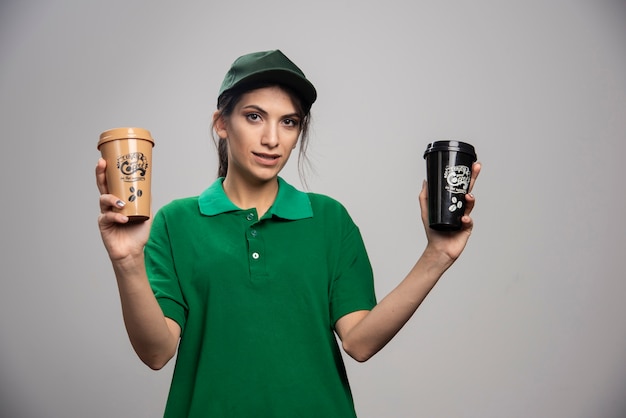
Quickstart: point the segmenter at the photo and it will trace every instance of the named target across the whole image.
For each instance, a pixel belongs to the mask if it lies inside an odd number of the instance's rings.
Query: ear
[[[215,111],[213,115],[213,127],[216,133],[220,139],[225,139],[228,137],[225,120],[224,119],[220,111]]]

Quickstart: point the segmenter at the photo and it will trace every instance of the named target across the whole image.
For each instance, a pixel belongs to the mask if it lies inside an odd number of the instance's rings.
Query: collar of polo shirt
[[[303,219],[313,217],[313,213],[310,200],[307,194],[298,190],[286,182],[280,176],[278,179],[279,186],[277,196],[275,201],[264,217],[272,216],[276,216],[280,218],[291,220]],[[198,202],[200,211],[203,215],[209,216],[213,216],[228,212],[245,210],[251,208],[239,208],[230,200],[224,191],[223,186],[224,177],[219,178],[199,196]]]

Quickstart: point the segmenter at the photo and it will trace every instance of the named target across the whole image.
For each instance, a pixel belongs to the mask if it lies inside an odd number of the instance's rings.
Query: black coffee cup
[[[477,159],[474,147],[468,143],[452,140],[441,140],[430,143],[424,153],[427,168],[429,224],[430,228],[441,231],[455,231],[461,228],[461,218],[465,212],[465,196],[469,189],[472,170],[472,165]]]

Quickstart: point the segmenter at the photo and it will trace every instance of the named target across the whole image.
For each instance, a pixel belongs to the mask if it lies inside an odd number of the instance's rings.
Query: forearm
[[[172,332],[154,295],[150,286],[145,269],[143,256],[114,262],[113,266],[117,280],[125,326],[131,343],[137,354],[143,362],[153,369],[160,369],[174,356],[178,343],[178,335]]]
[[[386,345],[398,332],[412,316],[443,274],[451,265],[453,261],[448,257],[438,252],[427,249],[403,281],[356,324],[349,331],[342,339],[344,350],[358,361],[366,361]]]

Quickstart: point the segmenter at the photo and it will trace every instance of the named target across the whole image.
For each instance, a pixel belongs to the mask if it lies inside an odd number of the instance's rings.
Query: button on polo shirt
[[[313,213],[310,200],[307,194],[299,192],[279,177],[279,192],[275,202],[266,213],[263,219],[259,220],[256,208],[240,209],[228,198],[223,189],[223,179],[214,182],[212,186],[199,196],[198,203],[200,211],[203,215],[212,216],[227,214],[231,216],[244,218],[246,222],[241,224],[246,227],[245,232],[248,251],[247,250],[250,275],[250,280],[259,280],[267,277],[266,250],[266,238],[261,232],[265,227],[264,221],[274,217],[286,221],[294,221],[313,217]],[[280,236],[277,238],[289,240],[289,236]]]
[[[149,240],[145,251],[148,276],[156,297],[165,315],[179,323],[182,333],[165,417],[200,416],[258,417],[354,417],[354,409],[345,371],[333,329],[336,320],[350,312],[370,309],[376,304],[371,267],[359,231],[343,206],[327,196],[300,192],[279,178],[278,194],[272,207],[259,219],[255,208],[239,208],[227,198],[220,178],[199,196],[177,200],[165,206],[155,215]]]

